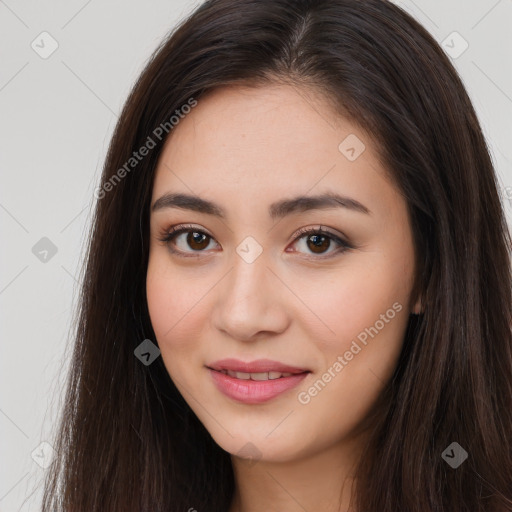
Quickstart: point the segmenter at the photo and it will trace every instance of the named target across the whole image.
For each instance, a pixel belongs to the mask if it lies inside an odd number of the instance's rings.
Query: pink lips
[[[256,404],[265,402],[298,385],[307,375],[311,371],[304,369],[269,360],[259,360],[248,363],[233,359],[223,359],[207,366],[215,384],[220,391],[227,396],[237,401],[248,404]],[[220,370],[229,370],[237,372],[252,373],[261,373],[273,371],[283,373],[292,373],[293,375],[276,379],[272,379],[263,381],[240,379],[235,378],[221,372]]]

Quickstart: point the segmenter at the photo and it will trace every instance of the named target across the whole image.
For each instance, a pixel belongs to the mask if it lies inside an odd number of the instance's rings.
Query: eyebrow
[[[272,220],[280,218],[296,213],[319,209],[343,208],[361,213],[371,215],[370,210],[357,200],[334,193],[328,192],[314,196],[299,196],[289,199],[282,200],[272,203],[269,208],[269,214]],[[154,212],[167,208],[176,208],[195,211],[201,213],[215,216],[224,219],[226,218],[226,213],[221,206],[213,202],[194,195],[179,193],[166,193],[154,202],[151,210]]]

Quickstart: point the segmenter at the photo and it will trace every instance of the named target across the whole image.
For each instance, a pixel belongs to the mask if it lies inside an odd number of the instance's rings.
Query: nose
[[[218,285],[217,298],[213,309],[212,320],[214,327],[230,337],[242,341],[248,341],[263,337],[268,337],[283,332],[289,323],[289,318],[286,312],[291,310],[285,306],[286,296],[286,288],[275,274],[275,270],[271,269],[264,252],[252,262],[245,261],[238,253],[233,252],[233,264],[231,269]]]

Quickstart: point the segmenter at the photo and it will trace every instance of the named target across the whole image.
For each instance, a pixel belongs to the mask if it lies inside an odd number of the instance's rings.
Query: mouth
[[[206,366],[215,371],[224,372],[233,377],[243,379],[262,380],[275,379],[284,376],[294,375],[311,371],[308,369],[299,367],[277,361],[266,359],[261,359],[250,362],[246,362],[235,359],[222,359]]]
[[[248,363],[230,359],[219,361],[206,366],[217,389],[230,398],[238,402],[249,404],[256,404],[266,402],[291,389],[298,385],[312,371],[269,360],[260,360]]]
[[[304,373],[309,373],[309,371],[299,372],[295,373],[287,372],[277,372],[273,371],[267,372],[256,372],[252,373],[235,371],[229,370],[217,370],[210,368],[211,370],[215,371],[239,380],[244,380],[263,381],[274,380],[289,377],[295,375],[300,375]]]

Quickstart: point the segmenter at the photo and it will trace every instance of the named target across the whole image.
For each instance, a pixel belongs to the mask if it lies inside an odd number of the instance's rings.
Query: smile
[[[214,384],[219,391],[226,396],[238,402],[246,404],[260,404],[273,399],[297,386],[301,381],[305,379],[310,372],[308,371],[300,373],[263,372],[255,373],[236,372],[227,370],[215,370],[208,368],[209,372]]]
[[[220,372],[230,376],[237,379],[244,380],[254,380],[261,381],[272,380],[284,377],[288,377],[292,375],[292,373],[270,372],[249,373],[243,372],[239,372],[228,370],[220,370]]]

